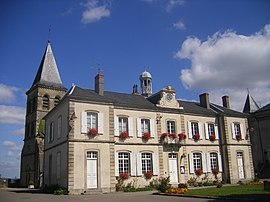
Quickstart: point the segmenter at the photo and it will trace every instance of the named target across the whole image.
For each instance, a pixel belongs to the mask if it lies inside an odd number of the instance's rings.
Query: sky
[[[176,89],[176,97],[181,100],[187,100],[198,101],[201,93],[208,92],[212,103],[221,104],[221,96],[229,95],[231,108],[242,112],[247,93],[247,89],[261,107],[270,103],[270,0],[264,0],[99,0],[44,0],[0,0],[0,7],[0,71],[0,173],[2,177],[19,178],[20,162],[20,153],[23,145],[26,97],[25,93],[31,86],[45,50],[49,38],[63,84],[68,89],[74,84],[80,87],[94,89],[94,78],[98,71],[97,66],[101,67],[101,71],[105,76],[105,90],[117,92],[131,93],[133,84],[139,84],[139,76],[145,69],[151,73],[153,80],[153,89],[154,93],[169,85]]]

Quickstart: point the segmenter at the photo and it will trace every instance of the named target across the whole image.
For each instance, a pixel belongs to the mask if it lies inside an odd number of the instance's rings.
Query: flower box
[[[126,131],[124,131],[120,133],[119,138],[124,139],[128,138],[129,136],[128,132]]]
[[[170,137],[168,138],[175,139],[177,138],[177,135],[174,133],[170,133],[168,136]]]
[[[119,175],[120,179],[124,180],[129,178],[129,173],[120,173]]]
[[[197,141],[200,139],[200,135],[199,134],[195,134],[194,136],[193,134],[193,138],[196,142]]]
[[[162,138],[160,139],[165,139],[168,135],[168,133],[162,133],[160,137]]]
[[[212,173],[215,175],[219,174],[219,170],[218,169],[214,169],[213,168]]]
[[[147,140],[149,140],[151,137],[150,133],[143,133],[142,138],[142,139]]]
[[[241,140],[242,138],[241,134],[237,134],[236,137],[237,141]]]
[[[211,134],[209,137],[210,141],[212,141],[212,142],[216,140],[215,134]]]
[[[181,134],[178,134],[179,140],[184,140],[188,137],[183,133],[179,133]]]
[[[201,169],[199,169],[195,171],[195,173],[198,177],[199,176],[203,174],[203,170]]]
[[[154,174],[150,171],[149,171],[144,174],[144,175],[146,179],[151,179],[153,175]]]
[[[98,133],[97,129],[93,128],[90,128],[87,134],[94,137],[98,135]]]

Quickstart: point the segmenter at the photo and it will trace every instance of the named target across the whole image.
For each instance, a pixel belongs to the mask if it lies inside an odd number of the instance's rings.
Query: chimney
[[[230,109],[229,100],[229,96],[226,95],[222,97],[223,107],[227,107],[225,108]]]
[[[200,95],[200,105],[205,108],[208,109],[210,109],[209,94],[208,93],[204,93]]]
[[[104,74],[97,74],[95,78],[95,92],[102,96],[104,95]]]

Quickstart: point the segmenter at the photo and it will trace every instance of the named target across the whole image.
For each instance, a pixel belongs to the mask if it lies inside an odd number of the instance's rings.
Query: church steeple
[[[48,86],[59,88],[64,88],[60,77],[55,59],[53,53],[50,42],[48,39],[48,43],[44,54],[38,69],[36,76],[32,85],[32,87],[39,84],[43,85]]]
[[[245,113],[252,113],[256,111],[260,108],[254,99],[250,94],[248,90],[248,92],[246,100],[243,111]]]

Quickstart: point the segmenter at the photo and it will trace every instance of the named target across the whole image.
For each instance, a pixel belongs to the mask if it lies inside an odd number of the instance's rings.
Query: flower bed
[[[187,188],[170,188],[166,190],[165,193],[174,194],[183,194],[189,191],[188,190]]]

